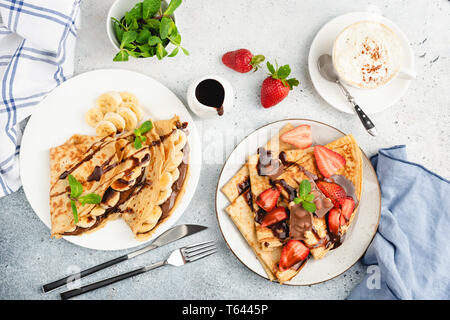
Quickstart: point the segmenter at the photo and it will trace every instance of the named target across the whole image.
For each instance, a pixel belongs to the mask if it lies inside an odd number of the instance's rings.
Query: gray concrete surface
[[[434,1],[338,1],[328,0],[306,1],[291,1],[186,0],[176,12],[184,45],[192,54],[188,57],[181,56],[171,60],[133,60],[126,63],[114,63],[112,59],[115,53],[106,36],[104,24],[107,11],[113,1],[84,0],[82,4],[82,22],[76,52],[76,74],[100,68],[122,68],[139,71],[160,81],[171,89],[184,101],[187,87],[195,78],[207,74],[218,74],[230,80],[236,89],[235,105],[223,117],[206,121],[194,118],[204,134],[208,128],[235,129],[235,142],[239,141],[255,129],[271,121],[295,117],[308,118],[326,122],[344,131],[353,133],[366,154],[372,155],[380,148],[400,144],[408,145],[409,159],[420,163],[446,178],[450,177],[449,155],[450,139],[450,71],[450,2],[442,0]],[[214,210],[214,192],[221,167],[232,146],[227,146],[225,152],[213,161],[206,157],[218,150],[223,150],[223,141],[215,141],[213,136],[202,134],[205,161],[199,184],[192,202],[179,222],[205,224],[209,229],[193,237],[154,251],[93,276],[88,280],[96,280],[135,268],[158,259],[177,246],[195,240],[216,239],[220,252],[210,259],[177,269],[163,268],[82,296],[79,299],[344,299],[364,276],[365,267],[359,262],[342,275],[325,283],[306,287],[281,286],[264,280],[244,267],[228,249],[219,231]],[[356,116],[346,115],[329,106],[314,90],[307,71],[307,58],[309,47],[316,32],[333,17],[347,12],[366,10],[377,10],[398,24],[408,36],[416,58],[418,78],[411,86],[404,98],[391,108],[372,117],[378,128],[379,136],[374,138],[364,132]],[[75,268],[85,268],[117,256],[120,252],[102,252],[81,248],[63,240],[50,239],[48,229],[34,213],[21,190],[0,200],[0,299],[58,299],[57,291],[44,295],[39,292],[40,285],[66,274]],[[291,92],[283,103],[265,111],[259,104],[259,89],[265,72],[243,75],[233,72],[221,65],[220,58],[225,51],[245,47],[292,66],[292,75],[300,80],[300,87]]]

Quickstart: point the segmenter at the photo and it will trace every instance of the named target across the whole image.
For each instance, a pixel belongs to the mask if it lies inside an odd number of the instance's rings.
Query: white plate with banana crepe
[[[229,247],[239,260],[255,273],[269,280],[291,285],[309,285],[329,280],[343,273],[360,259],[375,235],[379,221],[381,201],[379,185],[373,168],[353,137],[321,122],[303,119],[293,119],[274,122],[258,129],[243,140],[231,153],[222,170],[218,183],[216,195],[216,211],[221,232]]]
[[[135,247],[156,237],[169,228],[179,219],[193,197],[199,178],[201,166],[201,144],[195,124],[182,102],[164,85],[140,73],[118,69],[108,69],[89,72],[77,76],[61,84],[41,102],[27,124],[23,137],[20,155],[21,177],[25,193],[33,209],[39,217],[51,230],[48,235],[56,239],[63,238],[77,245],[98,250],[117,250]]]

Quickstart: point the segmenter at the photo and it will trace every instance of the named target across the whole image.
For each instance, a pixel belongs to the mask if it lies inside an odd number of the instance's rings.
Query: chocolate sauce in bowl
[[[223,115],[224,111],[223,104],[225,96],[225,92],[224,88],[221,83],[216,80],[212,79],[207,79],[200,82],[197,86],[195,90],[195,95],[198,101],[204,105],[209,107],[216,108],[217,112],[219,116]]]

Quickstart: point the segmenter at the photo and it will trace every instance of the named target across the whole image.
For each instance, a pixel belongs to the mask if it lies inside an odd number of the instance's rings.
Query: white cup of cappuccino
[[[345,83],[356,88],[367,89],[374,89],[382,86],[388,83],[396,77],[412,80],[416,78],[415,71],[404,68],[403,63],[403,46],[401,40],[392,30],[382,23],[375,21],[359,21],[348,26],[338,35],[334,42],[332,55],[333,65],[341,80]]]

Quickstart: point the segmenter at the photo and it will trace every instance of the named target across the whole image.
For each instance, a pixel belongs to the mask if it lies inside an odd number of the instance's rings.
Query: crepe
[[[98,181],[87,179],[92,173],[96,167],[103,167],[106,165],[117,163],[118,159],[115,146],[115,139],[108,137],[98,140],[88,147],[90,139],[76,135],[72,137],[63,145],[50,150],[51,178],[52,185],[50,191],[50,207],[52,227],[52,236],[59,238],[67,232],[74,232],[77,227],[74,222],[69,195],[70,195],[70,189],[67,177],[69,173],[74,176],[82,185],[84,194],[93,193],[103,195],[107,187],[106,182],[111,180],[115,176],[116,168],[109,170],[101,176]],[[90,231],[100,228],[106,223],[106,218],[95,226],[96,218],[89,215],[89,213],[95,206],[87,204],[82,206],[77,202],[76,206],[78,211],[79,221],[78,226],[82,228],[88,226],[92,227]]]
[[[121,207],[122,216],[125,221],[130,227],[137,240],[144,241],[153,235],[155,228],[165,222],[171,215],[178,205],[184,194],[189,174],[189,164],[188,166],[189,152],[186,134],[180,126],[179,116],[176,116],[171,119],[158,121],[154,122],[154,127],[147,135],[147,142],[150,147],[151,157],[153,161],[146,171],[146,184],[142,186],[130,200]]]

